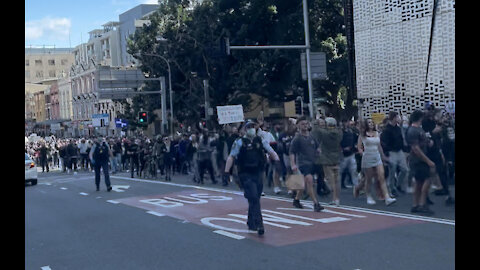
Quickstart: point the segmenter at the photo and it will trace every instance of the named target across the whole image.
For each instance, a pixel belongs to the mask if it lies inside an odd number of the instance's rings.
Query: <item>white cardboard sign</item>
[[[217,112],[219,124],[227,124],[232,123],[243,122],[244,120],[243,107],[242,105],[230,105],[226,106],[217,106]]]

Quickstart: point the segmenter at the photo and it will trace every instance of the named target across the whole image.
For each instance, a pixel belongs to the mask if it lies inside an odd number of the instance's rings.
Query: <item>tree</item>
[[[160,2],[160,8],[149,17],[151,24],[140,29],[132,36],[128,46],[130,54],[143,53],[152,53],[161,55],[169,60],[172,70],[172,87],[175,93],[174,99],[175,115],[179,121],[191,120],[197,122],[204,103],[203,80],[209,79],[211,103],[213,107],[217,105],[236,104],[248,105],[250,101],[249,94],[253,93],[273,101],[289,101],[306,92],[307,83],[300,77],[300,50],[234,50],[230,56],[221,55],[219,43],[225,37],[229,37],[232,45],[291,45],[304,44],[302,0],[281,1],[269,0],[205,0],[200,4],[193,6],[191,1],[183,0],[170,0]],[[332,105],[332,111],[338,116],[340,103],[344,103],[345,108],[351,107],[351,102],[345,94],[338,95],[339,90],[348,88],[348,63],[346,55],[346,40],[343,27],[343,8],[341,0],[309,0],[308,4],[312,52],[319,51],[326,51],[328,79],[323,81],[314,81],[314,96],[319,97],[327,97]],[[142,55],[136,57],[142,62],[141,69],[153,76],[166,76],[167,70],[166,64],[153,57]],[[167,42],[156,42],[158,35],[164,38]],[[139,100],[143,106],[147,107],[149,100]],[[147,85],[144,90],[153,90],[153,85]],[[159,107],[159,104],[151,103],[150,108]],[[338,96],[345,98],[339,103]]]

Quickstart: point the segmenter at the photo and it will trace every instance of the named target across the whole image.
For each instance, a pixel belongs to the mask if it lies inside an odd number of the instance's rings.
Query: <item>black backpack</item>
[[[97,144],[94,151],[93,156],[94,159],[100,161],[108,161],[109,157],[109,149],[105,142],[101,144],[102,145]]]

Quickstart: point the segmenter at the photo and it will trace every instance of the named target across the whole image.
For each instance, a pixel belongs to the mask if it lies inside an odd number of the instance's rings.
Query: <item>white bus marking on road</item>
[[[245,238],[246,237],[235,234],[225,231],[221,230],[216,230],[212,232],[229,237],[237,240],[241,240]]]

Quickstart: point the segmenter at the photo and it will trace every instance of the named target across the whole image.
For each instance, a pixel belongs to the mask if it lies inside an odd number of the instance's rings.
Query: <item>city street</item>
[[[205,185],[200,186],[191,181],[191,176],[175,175],[171,182],[131,178],[127,172],[111,176],[113,190],[108,193],[102,177],[100,191],[95,191],[94,174],[90,172],[80,172],[75,175],[52,171],[48,173],[39,172],[38,185],[25,185],[25,269],[55,270],[74,269],[241,269],[319,269],[328,270],[349,269],[429,270],[455,269],[455,208],[443,205],[444,197],[431,195],[435,216],[427,217],[410,214],[411,194],[402,195],[394,205],[388,207],[380,200],[373,206],[367,206],[365,196],[353,200],[352,189],[342,189],[340,207],[328,206],[329,196],[319,197],[325,209],[321,213],[313,212],[313,206],[310,199],[302,201],[305,209],[297,209],[292,206],[292,199],[284,192],[277,196],[266,184],[264,188],[266,195],[261,200],[266,235],[258,236],[256,232],[248,231],[246,224],[248,203],[239,189],[233,182],[227,187],[211,184],[207,179]]]

